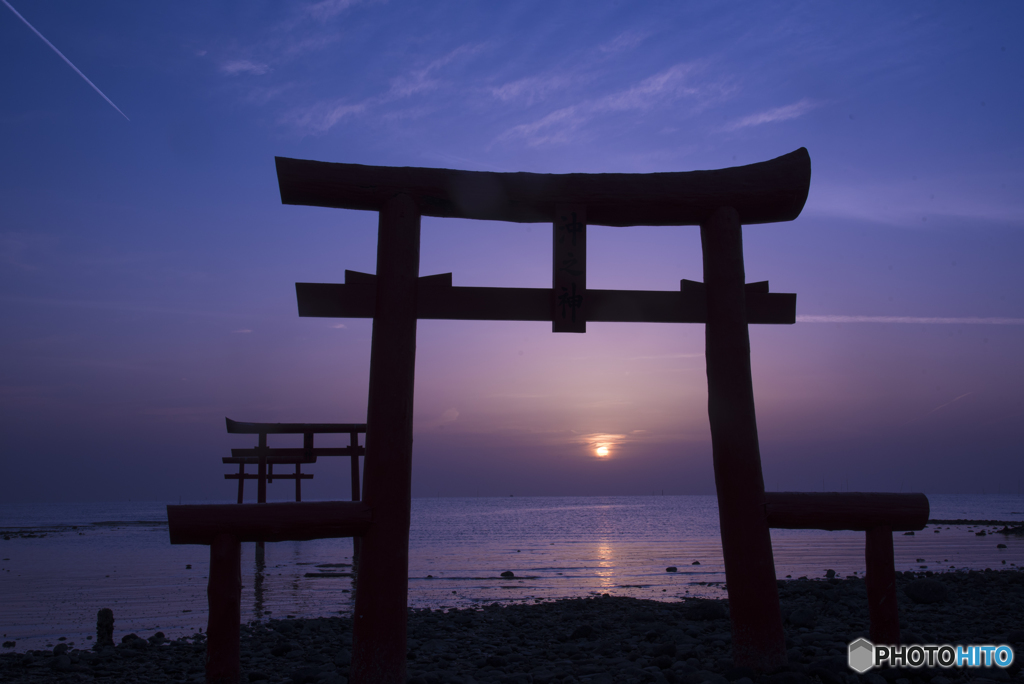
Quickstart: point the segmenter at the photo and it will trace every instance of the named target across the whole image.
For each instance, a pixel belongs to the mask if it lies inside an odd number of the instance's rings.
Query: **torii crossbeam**
[[[301,316],[373,317],[363,499],[373,513],[363,541],[355,603],[351,681],[355,684],[404,683],[416,323],[418,318],[551,321],[554,332],[585,332],[586,321],[705,323],[710,425],[736,664],[764,670],[783,665],[786,658],[759,453],[750,368],[748,323],[795,323],[795,294],[769,294],[766,282],[745,284],[741,225],[791,221],[799,215],[808,195],[811,159],[804,148],[770,161],[722,170],[645,174],[565,174],[492,173],[405,167],[378,167],[276,158],[282,203],[379,211],[377,276],[347,271],[344,285],[296,284]],[[450,274],[419,277],[420,216],[451,217],[553,224],[552,289],[452,287]],[[586,224],[611,226],[700,225],[705,283],[683,280],[677,293],[586,289]]]

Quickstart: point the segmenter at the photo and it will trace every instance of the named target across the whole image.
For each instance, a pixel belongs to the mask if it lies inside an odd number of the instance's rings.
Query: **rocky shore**
[[[1023,681],[1024,640],[1024,571],[1015,570],[943,573],[896,573],[904,643],[1011,644],[1018,658],[1010,669],[880,669],[858,676],[846,666],[847,643],[868,633],[866,590],[861,578],[779,581],[789,662],[779,673],[759,674],[732,664],[727,601],[695,600],[664,602],[607,596],[449,611],[409,611],[408,671],[410,684],[477,683],[514,684],[598,684],[652,682],[662,684],[937,684]],[[0,682],[203,682],[205,645],[203,635],[169,641],[159,632],[145,639],[132,634],[119,638],[120,643],[97,650],[76,650],[59,643],[51,650],[0,653]],[[242,626],[242,681],[346,684],[351,658],[351,620],[341,617],[274,621]]]

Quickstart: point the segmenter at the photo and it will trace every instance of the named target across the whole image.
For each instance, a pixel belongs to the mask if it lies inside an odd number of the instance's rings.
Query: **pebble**
[[[1024,681],[1019,662],[1008,670],[909,669],[872,671],[859,677],[846,666],[846,644],[868,633],[866,590],[862,579],[780,580],[779,584],[789,665],[768,675],[737,666],[731,660],[731,631],[726,600],[691,599],[667,602],[608,596],[444,611],[410,610],[408,628],[408,684],[955,684]],[[901,629],[906,643],[1011,644],[1024,661],[1024,572],[1011,570],[938,574],[897,573]],[[169,641],[159,632],[147,638],[129,633],[116,645],[87,650],[64,648],[0,653],[0,682],[84,682],[151,683],[204,681],[205,642],[202,633]],[[351,662],[351,620],[345,617],[273,620],[242,626],[241,653],[243,682],[347,684]],[[917,603],[906,595],[925,578],[931,588],[942,586],[942,601]]]

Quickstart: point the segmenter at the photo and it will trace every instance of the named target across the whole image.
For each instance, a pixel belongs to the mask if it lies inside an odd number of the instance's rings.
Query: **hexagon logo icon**
[[[873,667],[874,655],[874,645],[869,641],[863,638],[860,638],[849,644],[848,657],[848,661],[849,667],[858,673],[862,674]]]

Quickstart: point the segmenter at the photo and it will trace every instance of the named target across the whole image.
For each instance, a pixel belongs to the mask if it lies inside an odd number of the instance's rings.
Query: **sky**
[[[550,173],[642,173],[721,168],[764,161],[806,146],[813,164],[809,198],[799,219],[743,229],[747,281],[770,280],[772,292],[797,292],[797,324],[750,326],[752,369],[765,487],[771,491],[921,491],[927,493],[1018,493],[1024,474],[1024,132],[1023,6],[1018,2],[866,2],[372,1],[161,3],[9,0],[0,17],[0,502],[235,500],[221,457],[255,440],[225,433],[224,419],[267,422],[364,422],[366,417],[371,320],[298,318],[294,282],[343,282],[344,270],[376,271],[376,213],[281,205],[274,156],[363,164]],[[418,326],[413,496],[708,494],[714,492],[702,325],[590,323],[586,335],[556,334],[537,322],[421,321]],[[550,287],[551,226],[423,218],[420,275],[451,272],[455,286]],[[699,230],[694,227],[589,227],[588,284],[594,288],[677,290],[681,279],[702,280]],[[304,498],[348,498],[347,459],[320,459]],[[271,500],[292,498],[291,483],[270,485]]]

